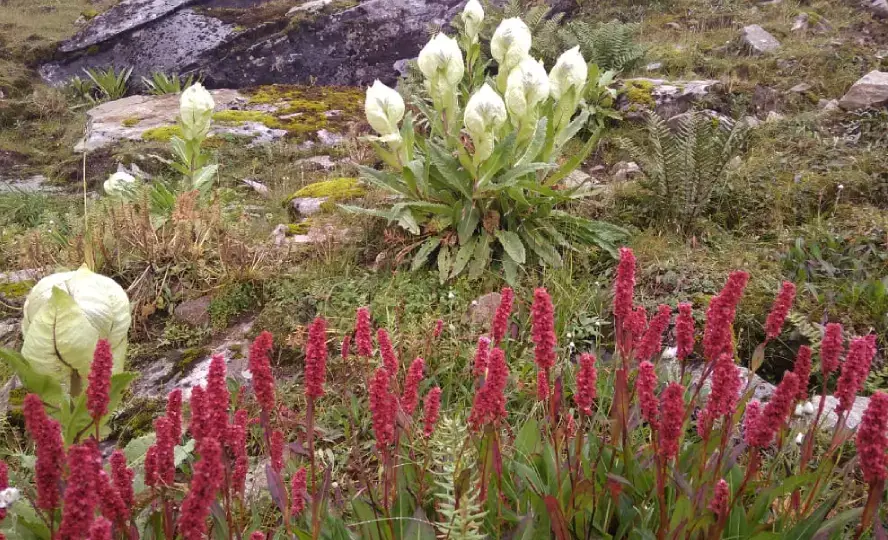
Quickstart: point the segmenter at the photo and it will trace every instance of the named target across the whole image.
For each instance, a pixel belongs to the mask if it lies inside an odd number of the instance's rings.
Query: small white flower
[[[20,497],[20,493],[18,489],[13,487],[9,487],[0,491],[0,509],[6,509],[11,507]]]
[[[417,61],[421,71],[431,86],[432,94],[441,97],[444,92],[452,91],[463,77],[465,68],[462,53],[457,42],[443,33],[439,33],[428,42],[420,52]]]
[[[844,185],[842,184],[840,184],[836,187],[840,190],[843,190],[844,189]]]
[[[575,348],[575,344],[572,340],[569,344],[569,349],[573,349]]]
[[[577,88],[577,96],[586,84],[588,72],[588,66],[580,51],[579,45],[561,54],[549,74],[551,95],[556,99],[560,99],[572,88]]]
[[[451,291],[449,292],[448,293],[448,299],[453,299],[455,298],[455,294]]]
[[[476,40],[481,28],[485,13],[482,6],[478,0],[469,0],[464,9],[461,15],[465,28],[465,32],[468,38],[473,42]]]
[[[802,405],[796,405],[794,412],[794,415],[798,417],[802,416],[804,412],[804,409]]]
[[[550,89],[550,82],[542,62],[528,57],[523,59],[510,73],[507,79],[507,89],[505,95],[505,102],[514,122],[518,119],[525,119],[532,110],[541,102],[549,97]]]
[[[572,333],[568,332],[566,335],[566,336],[568,339],[572,339],[573,336]]]
[[[665,349],[664,350],[662,354],[662,358],[667,359],[669,360],[674,359],[677,357],[677,347],[669,347]]]
[[[803,412],[808,415],[814,414],[815,410],[815,408],[812,402],[809,401],[804,404],[803,408]]]
[[[124,196],[132,192],[135,187],[137,180],[130,174],[123,171],[118,171],[111,175],[103,184],[104,190],[109,196]]]
[[[803,443],[804,439],[804,435],[802,433],[798,433],[795,439],[795,443],[798,445],[800,445]]]
[[[183,126],[183,132],[186,138],[191,138],[195,136],[205,136],[208,131],[215,105],[212,95],[199,83],[195,83],[184,91],[180,98],[180,116]]]
[[[375,131],[384,137],[399,137],[399,123],[403,119],[405,111],[405,104],[403,99],[397,91],[376,80],[372,86],[367,89],[365,103],[365,112],[368,122]]]
[[[522,20],[518,17],[503,20],[495,31],[490,43],[491,54],[498,64],[501,73],[508,73],[529,55],[532,43],[532,36],[530,30]]]
[[[471,96],[467,103],[464,115],[465,126],[475,145],[475,152],[476,160],[484,160],[492,154],[496,137],[496,131],[503,126],[507,118],[507,114],[505,104],[501,97],[487,83],[481,89]]]

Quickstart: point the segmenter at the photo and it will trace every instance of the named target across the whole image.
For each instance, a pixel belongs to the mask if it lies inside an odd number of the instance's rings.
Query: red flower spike
[[[84,443],[72,446],[69,450],[67,458],[69,473],[66,484],[61,524],[58,532],[59,538],[66,539],[86,538],[89,534],[90,527],[94,517],[94,513],[99,501],[98,476],[101,469],[101,456],[94,440],[91,439]]]
[[[157,445],[153,445],[148,448],[145,456],[144,469],[144,480],[146,485],[153,488],[160,486],[160,480],[157,467]]]
[[[812,365],[812,351],[810,347],[804,345],[799,348],[794,365],[793,371],[799,379],[799,391],[796,399],[802,401],[807,400],[808,396],[808,388]]]
[[[748,446],[752,446],[750,438],[755,431],[755,426],[761,413],[761,402],[754,400],[748,403],[746,407],[742,426],[743,432],[744,440]]]
[[[679,306],[679,313],[676,319],[675,327],[676,345],[677,349],[676,356],[681,361],[685,360],[693,351],[695,342],[694,333],[694,321],[692,311],[692,307],[690,303],[681,303]]]
[[[433,433],[438,419],[440,408],[440,401],[441,391],[440,387],[433,387],[426,395],[424,405],[424,416],[423,420],[424,428],[424,437],[430,437]]]
[[[685,409],[684,395],[685,389],[681,384],[673,382],[668,385],[663,392],[660,399],[661,421],[659,429],[659,443],[658,452],[661,459],[668,460],[676,457],[679,449],[679,441],[682,431]]]
[[[265,532],[260,531],[256,531],[252,533],[251,534],[250,539],[253,540],[266,540],[267,537]]]
[[[112,523],[107,519],[100,516],[91,524],[89,531],[89,540],[112,540]]]
[[[190,412],[189,431],[194,439],[198,441],[202,440],[207,429],[206,406],[206,397],[203,387],[197,386],[192,388],[190,400]]]
[[[658,306],[658,312],[651,320],[647,330],[643,335],[635,354],[635,358],[639,361],[645,361],[650,360],[661,353],[663,348],[662,343],[663,335],[669,324],[672,312],[671,308],[668,305],[662,304]]]
[[[537,288],[534,293],[534,301],[531,309],[532,325],[532,338],[535,345],[534,353],[535,363],[540,370],[547,371],[555,365],[556,357],[556,341],[554,319],[554,311],[550,295],[545,288]]]
[[[174,449],[176,442],[173,438],[173,428],[172,423],[167,417],[161,417],[154,420],[154,427],[156,435],[156,463],[158,479],[162,483],[168,486],[173,485],[175,474]]]
[[[616,273],[613,307],[614,316],[621,321],[625,321],[633,309],[636,265],[636,259],[633,252],[630,248],[620,248],[619,252],[620,258]]]
[[[796,295],[796,287],[792,282],[784,281],[767,318],[765,326],[766,334],[766,340],[772,340],[779,336],[787,316],[790,310]]]
[[[820,353],[821,357],[821,369],[825,379],[839,367],[839,360],[844,348],[843,328],[841,324],[835,323],[830,323],[826,325],[821,345]]]
[[[644,419],[650,425],[652,430],[656,431],[659,426],[659,404],[655,393],[658,382],[657,376],[653,364],[648,361],[644,361],[639,366],[636,381],[636,390],[638,395],[641,412]]]
[[[633,349],[637,348],[640,344],[648,325],[647,316],[647,312],[643,306],[637,306],[634,310],[630,312],[629,316],[624,323],[624,329],[627,339],[631,339],[630,343]]]
[[[881,392],[877,392],[870,397],[869,404],[864,412],[855,440],[860,467],[865,481],[872,486],[888,479],[888,424],[888,394]]]
[[[551,390],[548,370],[539,369],[537,373],[537,401],[546,401],[548,398]]]
[[[113,357],[110,344],[107,339],[99,339],[94,352],[91,368],[88,377],[88,385],[86,390],[87,408],[91,416],[96,423],[107,414],[110,397],[110,389],[113,364]]]
[[[726,516],[728,511],[728,504],[730,493],[728,483],[723,479],[721,479],[715,484],[713,496],[708,508],[720,518]]]
[[[205,391],[206,403],[205,413],[207,422],[205,436],[219,439],[225,435],[229,418],[230,396],[226,380],[226,363],[223,355],[214,355],[211,360]],[[173,426],[171,426],[171,437],[175,434]]]
[[[358,356],[368,358],[373,357],[373,347],[371,333],[370,313],[368,307],[362,307],[357,310],[356,319],[355,338]]]
[[[234,465],[231,482],[233,491],[243,497],[248,466],[248,458],[246,446],[247,438],[248,415],[246,410],[240,409],[235,412],[233,423],[228,427],[226,444],[231,451],[234,457]]]
[[[505,402],[504,391],[507,384],[509,372],[505,360],[504,352],[496,346],[492,351],[489,357],[488,374],[484,384],[476,391],[472,409],[468,423],[476,430],[486,425],[496,425],[507,417]]]
[[[500,294],[500,303],[496,311],[491,324],[491,336],[493,345],[496,346],[505,339],[508,328],[508,324],[513,305],[514,297],[514,292],[510,287],[504,287]]]
[[[596,357],[591,354],[585,353],[580,355],[578,363],[579,367],[576,377],[576,391],[574,397],[577,406],[582,413],[586,415],[591,415],[592,411],[591,407],[597,393],[596,385],[597,383]]]
[[[412,416],[415,410],[419,400],[418,387],[424,376],[425,363],[422,358],[416,358],[412,363],[408,371],[402,396],[400,402],[401,407],[407,416]]]
[[[282,432],[278,430],[274,430],[271,435],[270,440],[270,457],[272,469],[279,474],[283,469],[284,437]]]
[[[199,443],[200,460],[195,464],[189,490],[181,505],[177,526],[179,532],[185,540],[201,540],[205,538],[208,532],[207,527],[207,519],[209,515],[211,506],[224,478],[224,471],[221,459],[221,448],[218,441],[210,438],[206,438]]]
[[[706,322],[703,339],[704,355],[708,361],[714,361],[722,354],[726,353],[733,354],[732,328],[736,314],[736,310],[749,279],[748,273],[741,271],[736,271],[731,273],[722,291],[711,300],[706,312]]]
[[[383,328],[377,329],[377,339],[383,363],[392,378],[396,378],[399,370],[399,361],[396,354],[389,335],[387,331]]]
[[[6,490],[9,486],[8,469],[6,463],[0,460],[0,491]],[[6,517],[7,513],[6,508],[0,508],[0,522]]]
[[[341,357],[343,360],[347,360],[349,356],[350,349],[351,343],[351,334],[346,334],[343,338],[340,351],[341,353]]]
[[[792,412],[798,391],[798,378],[793,372],[786,372],[782,380],[776,389],[771,399],[751,427],[751,431],[746,434],[747,443],[751,446],[762,448],[769,446],[772,442],[776,434],[784,425]]]
[[[718,418],[731,415],[735,412],[736,405],[739,399],[742,382],[740,376],[740,372],[731,355],[723,353],[718,359],[713,370],[711,390],[703,413],[708,421],[713,421]]]
[[[433,333],[433,339],[436,340],[441,336],[443,330],[444,322],[441,318],[436,321],[435,327]]]
[[[305,346],[305,368],[304,372],[306,397],[310,399],[317,399],[324,395],[324,386],[326,375],[327,348],[326,343],[326,322],[322,317],[317,317],[310,326],[308,334],[308,339]]]
[[[35,480],[37,491],[37,506],[41,509],[49,511],[54,509],[58,506],[61,496],[59,488],[65,457],[60,424],[47,416],[42,402],[36,394],[29,394],[24,398],[23,411],[26,428],[35,442],[36,450]]]
[[[397,399],[389,391],[391,377],[389,372],[385,367],[381,367],[376,370],[370,384],[369,396],[373,427],[378,449],[383,450],[389,445],[394,443],[395,411],[394,405]]]
[[[304,511],[306,503],[307,479],[306,468],[302,467],[294,474],[291,480],[291,515],[296,518]]]
[[[177,443],[181,440],[182,432],[182,393],[181,389],[177,388],[169,393],[166,408],[166,417],[172,422],[172,432],[173,438]]]
[[[123,502],[128,508],[132,508],[135,501],[133,487],[133,481],[135,474],[133,470],[127,467],[127,463],[125,455],[119,450],[115,450],[110,457],[113,485]]]
[[[97,482],[97,486],[102,514],[110,519],[114,522],[123,524],[129,521],[131,514],[131,507],[125,504],[124,500],[113,485],[105,470],[100,469],[98,473]]]
[[[489,351],[490,343],[491,343],[490,339],[485,336],[481,336],[478,340],[473,367],[473,374],[475,378],[486,376]]]
[[[851,341],[846,359],[841,369],[841,373],[837,383],[835,394],[839,401],[838,405],[835,410],[836,414],[840,414],[851,409],[859,389],[868,376],[871,363],[876,351],[875,335],[855,338]]]
[[[248,362],[248,368],[252,376],[252,385],[258,401],[263,411],[269,415],[274,411],[275,403],[274,379],[272,375],[269,355],[273,346],[273,338],[270,332],[264,331],[256,339],[250,347]]]

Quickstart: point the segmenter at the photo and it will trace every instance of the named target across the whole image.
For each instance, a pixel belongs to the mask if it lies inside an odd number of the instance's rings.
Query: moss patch
[[[110,424],[112,436],[116,437],[120,446],[124,446],[133,439],[147,434],[153,431],[153,421],[162,414],[165,409],[165,399],[138,398],[129,403],[123,413],[114,417]]]
[[[20,299],[25,298],[36,283],[32,280],[25,280],[13,283],[0,283],[0,296],[10,299]]]
[[[342,132],[351,124],[362,119],[364,93],[362,89],[350,87],[326,87],[283,85],[271,85],[256,88],[248,91],[251,104],[277,105],[279,109],[272,115],[250,111],[241,111],[248,114],[232,115],[231,119],[240,116],[241,121],[248,121],[251,115],[269,127],[289,131],[291,138],[306,139],[321,129],[337,132]]]
[[[643,80],[628,80],[624,89],[625,95],[631,106],[643,106],[653,108],[656,104],[652,94],[655,85],[649,81]]]
[[[142,139],[146,141],[157,142],[168,142],[174,136],[182,137],[182,132],[180,126],[174,125],[176,126],[164,126],[150,129],[145,131],[142,135]]]
[[[205,347],[193,347],[183,351],[181,357],[176,363],[171,373],[173,375],[187,373],[196,363],[209,356],[212,351]]]
[[[125,119],[120,123],[125,127],[133,127],[137,125],[141,122],[141,118],[137,117],[129,117]]]
[[[307,185],[295,192],[288,198],[288,202],[293,199],[298,198],[328,198],[327,203],[332,202],[346,200],[364,196],[367,191],[361,186],[356,178],[336,178]]]

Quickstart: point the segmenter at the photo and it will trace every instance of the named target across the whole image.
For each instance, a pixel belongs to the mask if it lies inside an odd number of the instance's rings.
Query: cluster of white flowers
[[[500,132],[508,118],[515,127],[537,122],[539,106],[551,97],[556,100],[570,99],[565,108],[568,119],[575,110],[587,81],[588,71],[586,62],[577,46],[562,54],[548,73],[541,60],[534,60],[530,54],[532,39],[531,31],[521,19],[517,17],[503,20],[495,31],[490,43],[491,54],[498,65],[497,91],[486,83],[469,98],[463,114],[464,126],[474,143],[476,163],[490,157]],[[457,94],[466,69],[463,54],[456,40],[439,33],[428,42],[419,53],[418,64],[434,102],[446,104]],[[400,142],[398,125],[404,115],[404,101],[396,91],[377,81],[367,91],[365,109],[368,121],[384,142]],[[478,0],[469,0],[461,15],[468,41],[475,44],[482,26],[485,12]]]
[[[180,99],[180,116],[182,124],[183,135],[186,140],[206,137],[209,130],[215,105],[212,95],[199,83],[195,83],[182,92]]]

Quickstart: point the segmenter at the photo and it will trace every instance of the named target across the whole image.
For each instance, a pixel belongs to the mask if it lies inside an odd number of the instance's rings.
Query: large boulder
[[[740,39],[743,47],[752,54],[757,55],[769,53],[774,51],[780,48],[780,43],[775,37],[758,25],[750,25],[743,28]]]
[[[888,105],[888,72],[872,71],[856,82],[839,102],[839,106],[844,109],[850,110],[873,107],[878,107]]]
[[[275,14],[266,20],[244,25],[231,18],[230,0],[124,0],[93,21],[76,36],[61,45],[59,58],[41,69],[43,76],[51,82],[59,83],[82,73],[83,68],[102,68],[110,65],[133,67],[135,77],[144,76],[156,71],[204,74],[207,86],[237,88],[272,83],[304,83],[312,81],[322,84],[347,85],[369,85],[377,78],[392,83],[397,75],[394,65],[397,61],[414,57],[428,38],[427,30],[430,25],[445,25],[460,9],[463,0],[367,0],[355,6],[353,1],[335,0],[324,6],[313,4],[305,9]],[[242,0],[237,3],[240,11],[270,9],[266,0]]]

